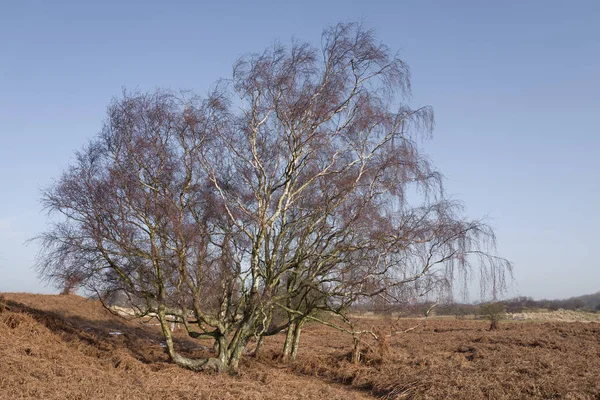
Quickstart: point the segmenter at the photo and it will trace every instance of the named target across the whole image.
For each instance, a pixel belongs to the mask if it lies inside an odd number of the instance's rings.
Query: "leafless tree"
[[[410,75],[405,63],[359,24],[349,23],[324,29],[320,49],[294,41],[290,48],[277,44],[262,53],[245,56],[235,63],[232,79],[220,81],[206,99],[160,91],[149,94],[127,94],[111,103],[102,133],[77,155],[77,162],[42,196],[47,210],[62,214],[40,238],[45,248],[38,267],[45,277],[59,280],[79,275],[86,287],[99,293],[121,290],[142,301],[141,311],[158,314],[171,359],[179,365],[195,370],[210,369],[235,372],[248,341],[288,330],[283,356],[295,358],[303,324],[319,310],[342,314],[348,305],[365,297],[383,296],[391,301],[408,292],[449,286],[477,266],[483,283],[493,291],[502,289],[511,264],[493,255],[494,232],[482,222],[464,219],[460,204],[445,199],[441,176],[417,147],[420,139],[429,136],[433,127],[433,111],[428,107],[410,108]],[[174,318],[184,324],[191,337],[215,339],[215,356],[204,359],[188,359],[176,351],[167,322]]]
[[[77,288],[78,287],[80,286],[83,280],[81,277],[75,274],[71,274],[66,276],[65,276],[64,280],[62,284],[62,288],[60,294],[62,295],[66,295],[73,294]]]

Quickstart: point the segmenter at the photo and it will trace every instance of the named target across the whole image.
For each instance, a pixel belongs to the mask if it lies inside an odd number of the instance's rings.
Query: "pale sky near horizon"
[[[246,52],[259,52],[277,40],[288,44],[292,37],[318,44],[322,28],[340,21],[361,20],[377,30],[379,38],[411,65],[414,105],[432,104],[436,114],[436,128],[433,139],[424,145],[432,159],[446,177],[446,191],[464,202],[471,218],[486,216],[496,230],[500,254],[515,263],[515,281],[510,293],[543,298],[562,298],[600,291],[600,260],[592,249],[598,248],[600,217],[600,126],[595,119],[600,115],[600,2],[594,1],[359,1],[221,1],[217,2],[149,1],[1,1],[0,7],[0,291],[55,292],[40,282],[32,268],[37,245],[23,243],[44,229],[46,218],[40,207],[39,194],[73,159],[73,153],[99,131],[109,99],[120,94],[122,88],[149,90],[156,88],[191,89],[203,95],[217,78],[230,76],[232,62]]]

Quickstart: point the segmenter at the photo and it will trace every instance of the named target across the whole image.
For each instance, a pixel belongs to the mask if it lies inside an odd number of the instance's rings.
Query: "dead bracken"
[[[352,337],[325,326],[308,322],[305,328],[304,345],[293,363],[284,365],[278,357],[285,334],[268,337],[261,356],[244,358],[238,376],[198,373],[176,367],[160,345],[162,338],[157,326],[122,319],[109,313],[98,302],[71,295],[57,296],[6,293],[0,320],[0,398],[118,398],[137,399],[156,398],[266,399],[295,398],[363,399],[376,397],[386,399],[426,398],[471,399],[557,398],[592,399],[600,397],[600,381],[596,378],[600,365],[600,324],[595,322],[505,322],[496,330],[488,332],[489,322],[452,319],[430,319],[427,323],[400,335],[389,336],[383,350],[380,342],[364,340],[362,361],[358,364],[351,363]],[[175,330],[174,337],[179,351],[190,356],[200,356],[210,350],[189,340],[181,330]],[[384,334],[392,322],[383,318],[360,318],[359,325]],[[393,321],[397,330],[415,327],[415,320],[403,319]],[[123,335],[109,335],[117,331]]]

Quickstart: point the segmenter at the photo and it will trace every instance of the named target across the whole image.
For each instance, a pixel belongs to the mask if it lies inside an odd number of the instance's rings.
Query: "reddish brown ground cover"
[[[213,399],[287,399],[304,398],[349,399],[353,398],[508,399],[533,398],[600,399],[600,323],[503,323],[498,331],[487,331],[485,321],[429,320],[426,325],[407,333],[391,336],[385,343],[365,340],[362,363],[356,366],[350,362],[351,341],[348,336],[319,325],[308,325],[303,336],[298,361],[286,366],[277,359],[282,336],[270,337],[261,356],[245,358],[239,376],[197,374],[169,364],[156,327],[115,317],[102,308],[99,303],[74,296],[50,296],[23,294],[4,294],[6,307],[0,306],[0,398],[86,399],[91,398],[130,399],[154,398]],[[389,333],[392,321],[381,319],[361,319],[361,324],[383,333]],[[189,353],[199,354],[208,351],[178,332],[178,345]],[[397,330],[413,326],[419,321],[401,320],[394,325]]]

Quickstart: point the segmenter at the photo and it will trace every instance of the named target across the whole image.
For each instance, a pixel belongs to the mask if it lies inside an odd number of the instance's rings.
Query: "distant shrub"
[[[500,302],[490,302],[488,303],[484,303],[479,306],[478,314],[490,321],[490,326],[489,330],[494,330],[498,328],[499,323],[505,316],[506,312],[506,308],[504,304]]]

